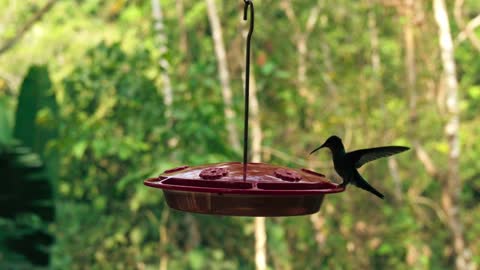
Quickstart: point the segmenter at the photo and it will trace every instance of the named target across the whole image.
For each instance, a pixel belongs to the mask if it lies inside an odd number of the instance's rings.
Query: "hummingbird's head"
[[[328,148],[332,151],[338,150],[343,148],[343,144],[341,139],[337,136],[333,135],[334,136],[331,136],[320,146],[311,152],[310,154],[312,154],[317,151],[324,147]]]

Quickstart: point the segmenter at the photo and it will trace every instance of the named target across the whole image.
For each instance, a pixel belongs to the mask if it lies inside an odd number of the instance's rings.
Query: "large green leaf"
[[[31,66],[26,75],[21,85],[16,114],[16,119],[14,131],[14,137],[22,141],[24,145],[30,148],[44,159],[47,164],[47,169],[54,180],[56,177],[58,155],[50,146],[52,141],[58,136],[58,108],[50,79],[48,70],[46,66]]]

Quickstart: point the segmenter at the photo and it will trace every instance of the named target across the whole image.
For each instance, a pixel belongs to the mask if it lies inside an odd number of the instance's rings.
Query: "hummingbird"
[[[388,146],[364,149],[362,149],[350,152],[346,152],[341,139],[335,135],[330,137],[320,146],[312,151],[310,155],[325,147],[329,148],[332,154],[335,171],[342,177],[343,181],[339,186],[343,188],[347,186],[350,183],[360,188],[370,192],[383,199],[384,195],[371,186],[360,174],[357,169],[369,162],[378,159],[400,153],[410,149],[409,147],[397,146]]]

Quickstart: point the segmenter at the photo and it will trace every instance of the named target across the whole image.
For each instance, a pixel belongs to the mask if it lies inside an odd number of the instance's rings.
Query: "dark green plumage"
[[[373,187],[358,173],[357,169],[369,162],[381,158],[386,157],[403,152],[409,149],[408,147],[398,146],[390,146],[362,149],[350,152],[347,153],[340,138],[336,136],[330,136],[325,142],[325,143],[313,150],[310,154],[312,154],[322,148],[326,147],[331,150],[335,171],[342,177],[343,181],[340,185],[344,187],[350,183],[360,188],[368,191],[383,199],[384,195],[378,191]]]

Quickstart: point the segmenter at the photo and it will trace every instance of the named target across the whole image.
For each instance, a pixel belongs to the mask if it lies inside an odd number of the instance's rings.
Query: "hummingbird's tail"
[[[367,182],[358,172],[359,171],[355,171],[354,177],[354,181],[351,181],[351,183],[360,188],[370,192],[382,199],[384,198],[384,195],[378,191]]]

